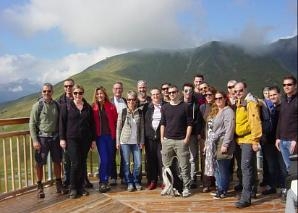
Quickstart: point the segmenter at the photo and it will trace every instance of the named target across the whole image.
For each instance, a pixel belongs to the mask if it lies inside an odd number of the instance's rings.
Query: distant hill
[[[144,79],[148,81],[150,87],[159,87],[162,82],[170,82],[180,87],[184,82],[192,82],[193,76],[198,73],[204,74],[207,82],[219,89],[225,89],[226,82],[231,79],[242,80],[247,82],[251,91],[260,96],[262,87],[269,85],[281,85],[281,81],[282,77],[290,73],[294,73],[290,66],[285,66],[286,63],[282,56],[278,54],[277,48],[271,47],[276,50],[275,54],[268,53],[261,55],[253,55],[249,54],[241,48],[234,45],[223,42],[213,41],[196,48],[173,50],[167,50],[149,49],[132,52],[111,57],[96,63],[80,73],[73,76],[72,77],[76,82],[85,86],[87,100],[91,102],[94,88],[99,85],[104,86],[111,93],[112,84],[116,81],[121,80],[124,84],[125,90],[131,89],[135,89],[137,80]],[[7,117],[28,116],[33,102],[35,102],[40,94],[36,93],[14,101],[0,105],[0,117],[4,118]],[[55,97],[62,93],[63,87],[63,81],[55,85]],[[289,47],[285,44],[284,47]]]

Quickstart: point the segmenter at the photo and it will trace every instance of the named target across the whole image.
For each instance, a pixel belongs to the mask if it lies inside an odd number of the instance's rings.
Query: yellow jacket
[[[249,92],[242,103],[237,102],[236,115],[236,125],[235,129],[236,137],[236,142],[240,144],[242,143],[249,144],[258,144],[260,139],[262,135],[262,129],[260,115],[259,105],[257,99],[253,97]]]

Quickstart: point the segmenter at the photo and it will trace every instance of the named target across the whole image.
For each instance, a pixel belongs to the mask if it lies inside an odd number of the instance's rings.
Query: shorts
[[[62,148],[60,147],[59,138],[60,137],[39,137],[38,139],[41,146],[40,150],[37,151],[36,149],[35,154],[35,160],[38,165],[45,165],[47,162],[47,158],[49,150],[50,152],[51,158],[54,163],[61,163],[62,159]]]

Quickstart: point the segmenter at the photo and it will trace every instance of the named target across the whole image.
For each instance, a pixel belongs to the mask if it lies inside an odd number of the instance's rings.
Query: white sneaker
[[[184,188],[182,193],[182,197],[187,197],[191,195],[190,190],[188,188]]]

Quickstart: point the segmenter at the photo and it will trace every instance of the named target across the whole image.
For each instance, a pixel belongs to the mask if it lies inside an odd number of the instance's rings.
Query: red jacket
[[[109,128],[111,133],[111,136],[113,140],[116,138],[116,134],[117,116],[117,111],[115,105],[109,102],[105,102],[104,104],[104,108],[107,115]],[[95,105],[94,102],[92,106],[93,110],[93,116],[95,124],[96,136],[101,136],[100,129],[101,131],[100,125],[101,125],[99,117],[99,107],[97,103]]]

